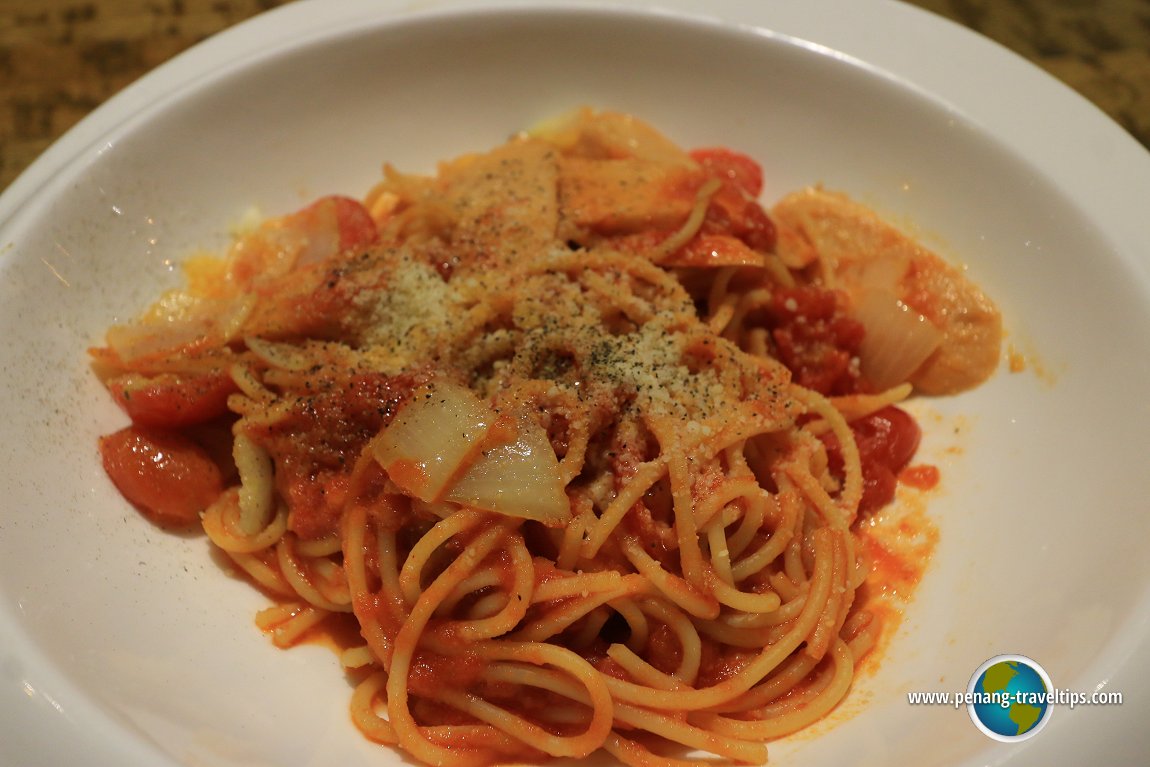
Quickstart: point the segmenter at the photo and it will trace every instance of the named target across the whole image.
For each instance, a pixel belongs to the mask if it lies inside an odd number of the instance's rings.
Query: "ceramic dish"
[[[863,678],[843,711],[807,733],[772,745],[775,764],[1032,765],[1062,763],[1134,763],[1150,749],[1145,679],[1150,679],[1150,514],[1146,514],[1150,371],[1150,260],[1146,252],[1145,206],[1150,197],[1150,155],[1086,102],[1027,63],[981,38],[909,6],[877,0],[838,3],[662,2],[658,11],[639,4],[340,1],[294,3],[211,39],[123,91],[57,143],[0,197],[0,384],[7,397],[0,495],[0,763],[18,765],[279,765],[403,765],[401,756],[365,741],[347,720],[348,686],[332,653],[321,646],[275,651],[251,622],[263,599],[245,583],[225,576],[203,538],[171,536],[142,523],[104,478],[95,450],[96,437],[123,422],[88,368],[84,348],[179,277],[174,263],[196,249],[222,246],[230,224],[252,206],[276,213],[328,192],[360,194],[376,179],[384,159],[408,170],[429,170],[437,159],[495,145],[514,130],[582,103],[633,112],[685,145],[732,145],[763,161],[769,199],[813,181],[845,190],[913,228],[943,254],[963,263],[1004,309],[1009,345],[1027,364],[960,398],[920,404],[928,425],[924,451],[943,468],[944,485],[928,506],[942,536],[921,588],[875,674]],[[979,664],[1003,652],[1037,659],[1059,689],[1124,693],[1122,706],[1057,707],[1044,731],[1022,744],[999,744],[980,733],[961,709],[908,705],[907,692],[963,690]]]

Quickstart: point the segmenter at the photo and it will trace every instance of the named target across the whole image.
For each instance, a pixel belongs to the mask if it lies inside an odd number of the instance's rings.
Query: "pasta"
[[[607,753],[635,767],[695,764],[694,751],[734,764],[765,762],[767,742],[804,728],[833,709],[848,692],[857,663],[875,644],[882,626],[859,593],[869,574],[854,534],[858,519],[887,503],[918,442],[917,425],[898,405],[915,390],[951,394],[978,384],[995,368],[1001,329],[995,306],[961,273],[842,195],[813,187],[783,198],[769,213],[761,206],[762,172],[748,157],[727,149],[686,151],[630,115],[584,109],[514,137],[503,146],[443,163],[433,176],[406,175],[390,167],[362,201],[332,196],[242,233],[225,256],[191,258],[186,287],[166,294],[137,321],[110,329],[105,344],[91,351],[96,369],[133,423],[100,441],[104,466],[124,496],[162,526],[197,525],[274,603],[256,621],[281,648],[299,643],[327,621],[352,620],[358,639],[340,655],[357,682],[350,717],[363,734],[428,764],[468,766]]]

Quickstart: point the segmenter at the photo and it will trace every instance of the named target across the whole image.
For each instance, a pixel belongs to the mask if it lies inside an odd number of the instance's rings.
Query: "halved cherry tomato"
[[[868,416],[854,421],[851,426],[861,454],[873,461],[884,465],[896,473],[906,466],[914,455],[921,439],[921,430],[911,415],[898,407],[887,406]]]
[[[194,524],[202,511],[216,499],[223,489],[220,470],[204,449],[188,438],[176,432],[157,428],[133,425],[101,438],[99,444],[104,469],[121,494],[147,518],[160,525],[178,527]]]
[[[702,148],[689,152],[690,157],[702,166],[708,174],[729,182],[751,198],[756,198],[761,194],[763,187],[763,177],[761,166],[748,155],[725,148]]]
[[[227,413],[227,398],[238,389],[229,373],[222,371],[208,374],[186,375],[167,373],[149,377],[131,373],[108,380],[107,387],[116,401],[137,425],[177,428],[206,422]]]
[[[340,254],[369,247],[379,239],[374,219],[362,204],[348,197],[329,195],[318,199],[293,213],[270,219],[237,241],[230,269],[231,278],[240,289],[263,283],[268,278],[282,277],[286,271],[320,263]]]
[[[757,200],[763,189],[763,177],[760,165],[747,155],[724,148],[708,148],[691,151],[690,156],[700,164],[706,174],[721,181],[723,186],[712,196],[703,227],[704,233],[725,234],[736,237],[758,252],[765,253],[774,251],[777,235],[774,223]]]
[[[334,215],[339,234],[339,247],[341,252],[374,244],[378,238],[378,231],[374,220],[368,210],[358,201],[345,196],[332,195],[320,198],[303,211],[322,212],[328,208]]]
[[[863,492],[859,507],[860,515],[873,512],[890,502],[894,496],[900,472],[907,466],[917,450],[921,437],[920,427],[910,414],[896,406],[887,406],[869,415],[851,422],[850,426],[859,450],[863,479]],[[829,434],[823,438],[827,447],[830,470],[834,473],[842,473],[841,449],[836,438]]]

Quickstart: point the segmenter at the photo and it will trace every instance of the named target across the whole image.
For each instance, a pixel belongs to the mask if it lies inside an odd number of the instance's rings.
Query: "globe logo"
[[[983,663],[974,673],[968,686],[968,712],[975,725],[987,736],[1002,742],[1018,742],[1034,736],[1047,724],[1053,709],[1052,702],[1054,690],[1050,678],[1044,669],[1032,659],[1019,655],[999,655]]]

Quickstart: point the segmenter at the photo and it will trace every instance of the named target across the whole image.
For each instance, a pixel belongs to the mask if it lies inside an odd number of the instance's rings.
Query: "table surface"
[[[4,189],[57,138],[111,95],[174,55],[218,31],[291,0],[0,0],[0,190]],[[1014,50],[1079,91],[1150,149],[1150,0],[910,0],[913,4],[961,23]]]

